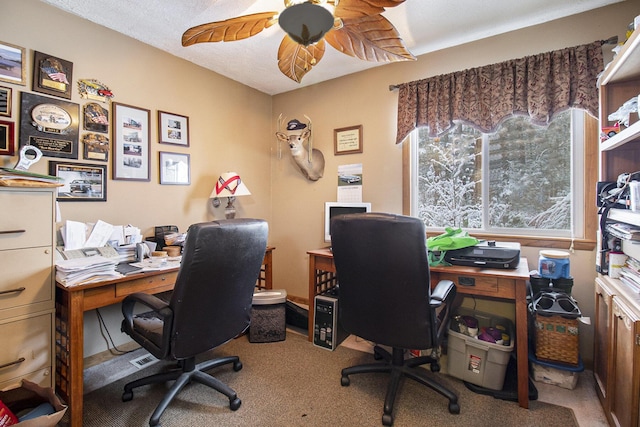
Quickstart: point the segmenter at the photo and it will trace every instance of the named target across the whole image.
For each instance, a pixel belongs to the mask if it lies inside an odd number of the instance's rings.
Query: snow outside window
[[[415,129],[411,136],[412,177],[411,182],[411,214],[422,219],[431,231],[449,226],[495,234],[546,236],[583,238],[583,184],[582,180],[584,165],[582,148],[584,144],[583,128],[584,112],[569,110],[558,114],[546,128],[531,124],[528,117],[518,116],[505,120],[494,134],[484,134],[461,122],[439,137],[428,137],[427,128]]]

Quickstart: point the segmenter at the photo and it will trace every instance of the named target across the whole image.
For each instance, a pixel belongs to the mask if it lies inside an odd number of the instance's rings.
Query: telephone
[[[66,251],[60,248],[57,250],[64,260],[74,259],[93,256],[98,255],[108,258],[115,258],[120,256],[116,250],[116,249],[109,245],[101,247],[93,247],[70,250]]]

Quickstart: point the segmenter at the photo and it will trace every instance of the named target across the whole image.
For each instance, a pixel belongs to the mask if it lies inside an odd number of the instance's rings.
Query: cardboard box
[[[0,400],[19,418],[25,415],[31,410],[43,403],[49,403],[55,409],[54,413],[23,421],[16,424],[12,424],[12,427],[55,427],[61,420],[66,412],[67,406],[62,403],[52,388],[44,388],[35,383],[26,380],[22,380],[22,386],[14,389],[0,392]]]

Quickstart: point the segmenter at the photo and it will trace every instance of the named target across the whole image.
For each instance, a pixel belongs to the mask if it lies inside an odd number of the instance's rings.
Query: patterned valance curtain
[[[396,143],[400,143],[417,127],[428,126],[431,137],[439,135],[453,126],[454,121],[465,122],[486,133],[494,132],[502,121],[514,115],[529,115],[533,123],[545,125],[551,121],[554,115],[569,108],[580,108],[597,118],[598,106],[597,78],[603,69],[602,41],[589,44],[540,54],[495,64],[428,78],[398,85],[398,110]]]

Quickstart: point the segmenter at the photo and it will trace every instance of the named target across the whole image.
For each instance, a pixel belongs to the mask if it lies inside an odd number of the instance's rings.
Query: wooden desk
[[[528,357],[528,344],[526,282],[529,278],[529,271],[526,258],[521,258],[518,267],[512,270],[498,269],[486,269],[473,267],[455,266],[444,267],[440,266],[430,268],[432,286],[445,279],[451,280],[456,284],[457,294],[514,301],[515,305],[516,350],[518,381],[518,402],[521,407],[528,408],[528,384],[529,380]],[[336,271],[332,253],[327,248],[307,252],[309,256],[309,310],[308,337],[309,341],[313,341],[314,321],[314,297],[328,290],[337,285]]]
[[[178,273],[178,267],[167,270],[137,274],[112,280],[78,286],[68,287],[56,282],[56,326],[55,330],[56,362],[56,372],[55,379],[57,392],[67,404],[71,427],[81,427],[83,423],[83,381],[84,359],[83,351],[84,323],[84,312],[121,302],[126,296],[135,292],[144,292],[152,294],[168,291],[173,289]],[[272,289],[272,251],[276,248],[268,246],[256,287],[266,289]]]

